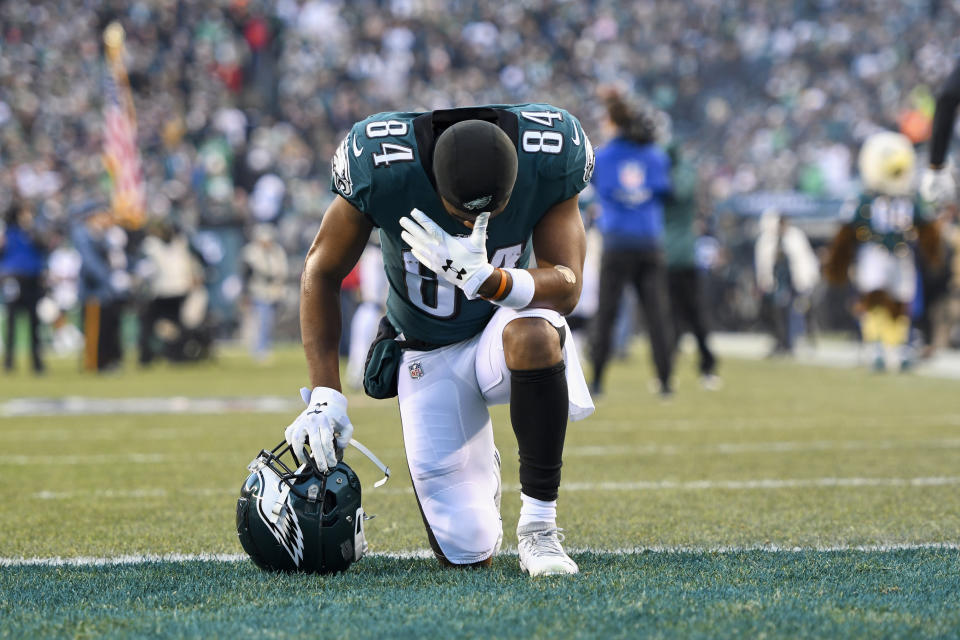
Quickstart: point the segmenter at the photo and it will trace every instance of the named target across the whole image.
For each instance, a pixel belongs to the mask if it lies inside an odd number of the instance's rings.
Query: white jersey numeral
[[[397,120],[388,120],[386,121],[376,121],[368,123],[366,127],[366,135],[370,138],[377,138],[391,136],[402,136],[407,134],[409,125],[405,122]]]
[[[522,139],[522,147],[523,151],[532,153],[541,152],[551,154],[560,154],[563,148],[563,136],[560,132],[552,131],[529,130],[524,132]]]
[[[444,280],[439,278],[425,267],[413,256],[412,252],[404,250],[402,255],[405,269],[405,282],[407,290],[407,296],[411,303],[428,315],[435,318],[449,319],[456,315],[458,311],[456,301],[457,295],[455,286]]]
[[[440,279],[431,271],[422,265],[408,249],[402,252],[404,265],[407,296],[411,303],[431,317],[445,319],[449,319],[459,314],[457,288],[446,280]],[[490,260],[490,264],[499,268],[515,268],[523,252],[522,243],[497,249]]]
[[[374,163],[376,167],[385,166],[389,167],[391,163],[395,162],[414,161],[414,156],[413,149],[408,146],[384,142],[380,144],[382,152],[373,154]]]
[[[497,268],[515,268],[519,259],[522,254],[522,244],[516,244],[496,250],[490,260],[490,264]]]
[[[521,111],[521,116],[526,119],[537,124],[547,127],[554,127],[554,120],[561,121],[564,119],[560,112],[544,111],[535,112],[525,111]]]

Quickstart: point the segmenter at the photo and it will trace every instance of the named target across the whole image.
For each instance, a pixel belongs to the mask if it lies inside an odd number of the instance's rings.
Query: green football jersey
[[[446,212],[436,191],[432,163],[435,140],[450,125],[468,119],[482,119],[498,125],[512,140],[518,149],[518,174],[510,200],[505,210],[488,223],[487,254],[492,266],[526,268],[530,263],[532,229],[552,206],[579,193],[590,182],[595,156],[590,142],[577,119],[566,111],[547,104],[523,104],[474,107],[420,113],[390,112],[375,114],[355,124],[340,145],[332,161],[332,190],[362,212],[379,228],[384,264],[389,285],[387,308],[388,319],[404,336],[436,345],[451,344],[473,336],[482,330],[497,307],[482,299],[468,300],[462,292],[419,263],[400,236],[400,218],[419,208],[448,233],[468,236],[471,230]]]
[[[926,205],[919,197],[893,196],[865,193],[857,199],[850,202],[842,215],[854,228],[858,242],[879,244],[891,251],[904,249],[916,239],[916,227],[927,222],[927,212]]]

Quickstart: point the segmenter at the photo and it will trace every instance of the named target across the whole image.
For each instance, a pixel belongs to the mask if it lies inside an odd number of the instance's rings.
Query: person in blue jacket
[[[603,244],[600,272],[599,300],[593,335],[592,356],[594,373],[592,391],[601,393],[603,377],[610,353],[612,331],[624,286],[629,283],[634,287],[643,308],[658,382],[656,389],[664,397],[673,393],[670,380],[672,369],[663,243],[664,231],[664,201],[671,193],[670,162],[666,151],[656,144],[656,118],[651,110],[631,107],[619,93],[609,92],[604,98],[612,139],[597,152],[593,183],[600,206],[600,214],[595,223],[602,234]]]
[[[8,207],[5,217],[5,229],[0,238],[0,297],[5,303],[7,310],[7,321],[4,339],[4,369],[11,372],[14,368],[15,328],[17,316],[24,313],[28,316],[31,353],[34,373],[40,374],[44,371],[39,338],[39,321],[36,307],[43,294],[43,275],[46,268],[47,250],[36,228],[33,210],[24,201],[16,200]]]
[[[124,251],[126,236],[114,225],[112,215],[106,203],[93,200],[72,210],[70,236],[73,246],[81,256],[80,287],[80,296],[83,303],[83,315],[84,345],[83,368],[88,371],[104,372],[118,368],[122,361],[122,345],[120,337],[120,323],[123,306],[128,294],[130,278],[126,271],[126,257]]]

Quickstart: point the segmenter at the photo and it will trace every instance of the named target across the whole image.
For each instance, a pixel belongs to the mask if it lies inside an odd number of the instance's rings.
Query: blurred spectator
[[[81,258],[80,281],[80,298],[83,305],[82,322],[85,342],[83,364],[84,370],[104,372],[118,368],[122,364],[121,313],[128,296],[131,280],[126,268],[126,234],[114,224],[112,215],[105,203],[95,202],[81,206],[72,216],[71,240]]]
[[[67,355],[76,354],[83,347],[84,339],[82,334],[71,320],[70,313],[77,308],[79,300],[79,277],[81,266],[81,257],[73,247],[61,242],[49,255],[47,277],[51,300],[54,305],[51,309],[53,334],[51,343],[54,352],[58,355]]]
[[[349,331],[350,337],[346,381],[352,389],[361,389],[362,385],[367,353],[371,344],[376,336],[379,322],[386,309],[386,300],[389,287],[384,269],[382,254],[378,239],[378,234],[373,234],[358,262],[359,288],[359,304],[351,319]]]
[[[159,344],[171,342],[181,335],[184,330],[181,314],[184,303],[191,290],[202,281],[196,261],[191,252],[187,236],[168,222],[155,222],[151,227],[141,246],[143,261],[139,267],[140,275],[145,279],[146,289],[140,316],[139,361],[141,365],[149,365],[157,354]]]
[[[471,0],[328,1],[312,0],[86,2],[7,0],[0,4],[0,196],[17,188],[23,197],[44,201],[43,216],[65,229],[62,204],[102,196],[102,30],[113,19],[123,24],[150,215],[162,216],[175,209],[186,228],[225,237],[260,219],[273,219],[281,230],[278,240],[290,255],[303,255],[330,198],[326,161],[349,125],[371,113],[401,108],[426,110],[464,104],[548,101],[577,114],[593,139],[605,114],[594,98],[597,82],[620,84],[673,114],[676,138],[687,141],[706,197],[715,202],[754,191],[799,190],[815,196],[842,195],[853,188],[848,169],[853,152],[870,132],[902,121],[921,132],[929,128],[935,98],[928,87],[941,87],[955,61],[960,4],[883,0],[867,3],[716,0],[575,2],[552,0],[494,4]],[[229,329],[240,262],[227,240],[224,263],[218,264],[219,283],[211,291],[211,306]],[[740,247],[730,254],[728,283],[752,279]],[[750,311],[754,303],[743,295],[735,302]]]
[[[665,226],[664,241],[668,287],[673,323],[673,350],[677,347],[685,328],[690,330],[696,341],[699,354],[699,373],[703,387],[712,390],[719,388],[720,380],[716,375],[716,359],[708,344],[708,330],[703,311],[700,292],[702,284],[696,257],[697,235],[695,231],[697,178],[695,168],[682,157],[677,146],[673,144],[668,150],[672,166],[671,174],[672,194],[665,205]]]
[[[243,248],[243,253],[245,291],[250,301],[254,327],[253,355],[260,362],[266,361],[271,353],[277,304],[283,299],[286,291],[286,280],[288,273],[287,257],[283,248],[276,240],[276,229],[271,225],[262,222],[254,227],[251,242]]]
[[[17,318],[22,313],[27,315],[30,335],[30,348],[34,373],[41,374],[44,370],[39,336],[40,326],[37,307],[43,293],[42,277],[46,268],[47,249],[36,225],[34,213],[28,204],[21,200],[14,200],[8,208],[4,217],[5,228],[0,236],[0,297],[7,307],[7,321],[4,339],[4,371],[13,371],[16,345],[15,341]]]
[[[659,386],[657,391],[664,396],[671,394],[671,354],[663,248],[663,201],[670,193],[670,164],[666,152],[655,144],[656,128],[652,111],[630,105],[615,91],[604,97],[608,113],[607,130],[612,139],[597,152],[593,184],[601,207],[596,223],[603,237],[603,253],[601,259],[598,308],[595,320],[594,339],[591,352],[594,372],[593,392],[601,393],[604,372],[610,353],[613,328],[624,287],[628,282],[634,288],[644,311]]]
[[[775,342],[771,355],[792,355],[795,339],[802,329],[804,316],[809,307],[809,297],[819,280],[819,262],[805,233],[791,224],[787,218],[774,211],[766,211],[760,219],[760,232],[755,245],[755,266],[757,286],[763,296],[769,323]]]

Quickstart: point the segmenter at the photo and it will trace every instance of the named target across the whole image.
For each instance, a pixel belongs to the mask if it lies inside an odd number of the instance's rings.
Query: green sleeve
[[[595,160],[594,151],[591,143],[579,120],[574,116],[561,109],[570,128],[568,139],[570,143],[567,147],[566,160],[561,179],[564,185],[563,194],[560,201],[566,200],[583,191],[590,182],[594,168]]]
[[[331,161],[331,191],[341,196],[366,215],[371,218],[370,208],[371,186],[369,162],[362,162],[363,158],[362,138],[359,134],[361,123],[356,123],[340,144]]]
[[[543,204],[549,206],[568,199],[582,191],[589,183],[594,169],[594,150],[587,135],[578,119],[565,110],[545,103],[520,105],[513,107],[519,118],[520,131],[519,152],[521,159],[521,172],[525,163],[524,158],[529,158],[536,168],[537,184]]]

